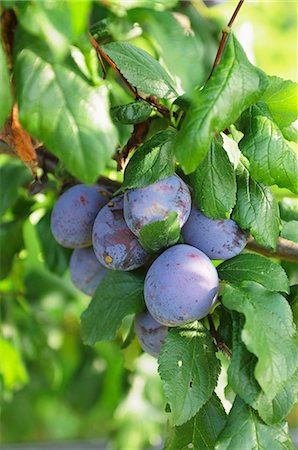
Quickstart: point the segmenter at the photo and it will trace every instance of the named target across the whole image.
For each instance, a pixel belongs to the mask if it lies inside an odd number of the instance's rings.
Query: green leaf
[[[298,284],[296,285],[292,285],[290,288],[290,295],[288,296],[288,300],[291,306],[298,304]]]
[[[93,183],[104,169],[114,152],[117,142],[117,135],[108,113],[107,91],[104,85],[97,87],[91,87],[85,79],[80,76],[72,64],[51,63],[48,54],[42,44],[29,38],[23,34],[18,34],[17,43],[22,48],[16,53],[15,62],[15,74],[20,120],[25,129],[36,138],[40,140],[55,154],[60,157],[68,170],[75,176],[87,183]]]
[[[238,145],[243,136],[243,133],[240,133],[235,127],[236,126],[231,125],[231,127],[230,127],[233,138],[230,137],[224,133],[220,133],[223,141],[222,145],[228,156],[230,161],[232,164],[235,170],[239,167],[241,159],[242,156]]]
[[[170,73],[178,82],[180,90],[188,92],[201,85],[207,75],[206,72],[204,56],[204,47],[201,37],[185,22],[180,21],[169,11],[149,11],[145,9],[138,8],[133,10],[128,13],[128,17],[133,21],[139,23],[163,61]],[[196,61],[196,70],[193,70],[193,62]]]
[[[278,205],[270,189],[255,181],[250,178],[248,173],[245,169],[243,175],[237,176],[237,202],[232,217],[242,229],[249,229],[256,241],[265,246],[275,249],[277,240],[279,233],[279,226],[280,222]]]
[[[255,377],[265,394],[268,400],[272,400],[289,379],[291,378],[297,369],[298,356],[297,343],[297,337],[293,320],[291,308],[285,298],[277,293],[270,292],[259,284],[251,282],[246,286],[235,288],[230,286],[226,286],[222,298],[224,306],[231,310],[244,314],[246,320],[242,332],[241,337],[248,350],[258,358],[254,372]]]
[[[245,445],[245,450],[263,450],[267,449],[282,450],[296,450],[289,434],[286,422],[282,422],[273,426],[269,426],[262,422],[258,415],[237,396],[229,414],[226,426],[220,435],[215,446],[215,450],[239,450],[244,448],[243,445]]]
[[[294,323],[295,323],[297,329],[298,327],[298,284],[294,284],[296,285],[292,285],[290,289],[290,294],[287,298],[293,312]],[[297,271],[296,266],[293,264],[295,274]]]
[[[111,116],[114,121],[120,122],[126,124],[135,124],[143,122],[149,117],[152,111],[152,107],[148,103],[144,101],[137,101],[124,105],[116,106],[111,109]]]
[[[218,333],[221,338],[222,342],[224,342],[228,347],[228,348],[232,349],[232,312],[223,306],[222,302],[221,304],[219,304],[215,310],[215,318],[217,314],[219,320],[219,324],[217,329]]]
[[[287,222],[284,224],[281,232],[281,236],[286,239],[290,240],[296,243],[298,243],[298,221],[294,220],[293,221]]]
[[[230,128],[229,126],[229,130],[231,134],[232,140],[234,140],[238,145],[239,143],[243,137],[244,136],[242,132],[237,129],[234,124],[231,124]],[[224,133],[222,133],[222,137],[225,138],[225,137],[228,138],[228,136]]]
[[[169,98],[174,97],[177,95],[173,87],[171,78],[158,62],[147,52],[127,42],[113,42],[101,47],[104,51],[115,64],[123,76],[128,80],[130,84],[139,90],[149,95],[155,95],[161,98]]]
[[[1,100],[0,105],[0,128],[2,127],[12,106],[12,97],[10,87],[9,73],[8,71],[6,57],[2,47],[2,43],[0,41],[0,96]]]
[[[205,157],[215,133],[220,132],[233,123],[246,108],[257,101],[261,96],[267,84],[267,79],[264,73],[249,62],[241,46],[234,35],[230,33],[221,61],[215,70],[212,76],[203,89],[194,93],[192,106],[187,112],[178,135],[175,148],[177,158],[185,173],[191,173]]]
[[[33,179],[32,176],[28,168],[22,163],[16,159],[12,159],[0,167],[0,189],[1,193],[0,214],[1,218],[8,208],[13,207],[16,202],[18,198],[19,192],[19,187]]]
[[[207,402],[192,419],[181,426],[169,428],[164,446],[164,450],[186,450],[188,449],[213,450],[217,438],[224,427],[226,422],[226,414],[220,400],[214,393]]]
[[[15,220],[0,224],[0,280],[6,277],[10,272],[13,261],[15,254],[21,250],[23,243],[22,234],[22,230],[23,220]]]
[[[186,422],[194,416],[210,398],[217,382],[220,368],[220,364],[215,355],[215,348],[211,337],[203,325],[199,321],[190,325],[179,328],[170,328],[159,355],[159,373],[163,383],[164,391],[172,412],[172,420],[175,425],[181,425]]]
[[[73,2],[62,0],[54,2],[50,0],[44,0],[42,1],[34,0],[29,2],[24,2],[18,5],[20,12],[18,16],[21,26],[28,32],[36,36],[47,44],[51,51],[53,58],[57,60],[62,60],[69,51],[69,46],[81,32],[87,32],[87,27],[90,4],[90,0],[79,1]]]
[[[268,76],[269,83],[262,97],[262,98],[266,103],[274,120],[280,128],[288,127],[293,122],[297,119],[298,84],[292,81],[283,79],[275,76]]]
[[[99,42],[104,42],[105,39],[109,39],[111,35],[110,24],[110,23],[107,17],[97,21],[89,26],[89,31],[95,39]]]
[[[298,198],[292,198],[284,197],[280,203],[279,204],[280,213],[281,219],[288,222],[293,220],[298,221]]]
[[[129,0],[129,2],[123,2],[123,0],[113,0],[112,4],[111,4],[118,13],[118,15],[120,10],[120,15],[124,15],[127,14],[127,10],[134,8],[137,8],[141,6],[150,9],[155,10],[153,9],[162,10],[169,8],[173,8],[176,5],[178,0],[163,0],[161,3],[161,0]]]
[[[92,345],[100,341],[106,341],[114,339],[116,332],[120,326],[124,317],[128,315],[142,311],[144,309],[143,288],[143,277],[137,272],[126,272],[110,271],[99,285],[88,307],[83,313],[81,317],[81,333],[84,343],[88,345]]]
[[[294,123],[285,128],[282,128],[281,130],[283,134],[284,137],[289,141],[297,142],[298,140],[298,131],[297,122],[294,122]]]
[[[298,158],[295,152],[287,143],[277,125],[273,122],[269,112],[265,104],[260,102],[252,106],[242,114],[239,122],[239,126],[244,133],[244,138],[240,141],[239,146],[240,150],[248,159],[250,163],[250,171],[253,178],[257,181],[269,185],[277,184],[278,186],[287,188],[294,192],[298,192]]]
[[[233,353],[231,362],[228,371],[228,375],[229,385],[233,390],[237,394],[248,404],[258,411],[261,418],[268,424],[273,424],[283,420],[290,411],[296,400],[298,388],[298,372],[293,375],[288,382],[284,384],[276,395],[272,400],[268,399],[255,379],[254,374],[255,367],[257,362],[257,358],[247,350],[241,339],[241,333],[244,320],[240,314],[232,312],[233,322]]]
[[[221,279],[233,284],[239,284],[243,281],[255,281],[271,291],[277,291],[289,293],[289,282],[285,272],[281,266],[260,255],[252,254],[246,253],[248,254],[241,254],[223,262],[217,268],[218,274]]]
[[[51,231],[51,211],[48,211],[41,220],[37,223],[36,228],[41,244],[44,259],[46,267],[52,272],[62,275],[66,271],[68,267],[71,254],[71,250],[64,248],[56,242]]]
[[[163,249],[171,246],[177,243],[180,237],[180,225],[177,212],[176,211],[172,211],[167,218],[162,220],[158,221],[145,225],[141,228],[140,233],[139,240],[141,245],[149,252],[157,252]]]
[[[4,387],[8,390],[18,389],[28,382],[28,375],[25,367],[22,361],[20,353],[17,350],[12,344],[11,342],[1,337],[0,338],[0,351],[1,355],[0,364],[0,373],[2,377],[3,381]]]
[[[176,132],[172,130],[165,130],[157,133],[136,150],[129,162],[125,170],[123,188],[127,189],[134,188],[140,188],[152,184],[161,179],[167,178],[175,173],[175,159],[173,151],[174,140],[176,136]]]
[[[214,140],[205,158],[195,171],[191,176],[191,185],[193,188],[193,197],[195,202],[205,214],[209,217],[217,219],[226,219],[230,217],[230,214],[236,202],[236,178],[233,166],[230,161],[228,155],[222,147]]]

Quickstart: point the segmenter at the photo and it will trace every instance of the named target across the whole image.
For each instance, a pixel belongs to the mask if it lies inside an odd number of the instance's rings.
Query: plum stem
[[[240,0],[228,24],[222,31],[222,36],[216,56],[210,73],[207,79],[207,81],[210,79],[216,67],[220,62],[225,46],[228,36],[231,31],[232,26],[238,14],[240,9],[244,2],[244,0]]]
[[[210,332],[216,343],[217,348],[225,353],[230,359],[232,356],[232,352],[229,348],[222,340],[220,336],[215,327],[212,316],[210,315],[208,315],[208,319],[210,330]]]

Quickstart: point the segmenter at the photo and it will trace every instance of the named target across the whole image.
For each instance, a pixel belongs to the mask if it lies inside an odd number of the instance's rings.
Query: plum
[[[190,213],[191,205],[191,198],[189,190],[186,184],[176,174],[167,178],[160,180],[155,183],[143,188],[129,190],[125,193],[124,200],[124,217],[127,224],[131,231],[138,237],[140,233],[140,230],[144,225],[167,218],[172,211],[177,211],[180,226],[182,227],[186,221]]]
[[[92,247],[88,247],[86,248],[79,248],[74,250],[71,257],[70,262],[70,274],[74,285],[81,291],[87,295],[93,296],[94,292],[101,281],[108,272],[108,270],[99,263],[95,255]]]
[[[63,246],[69,248],[78,248],[90,246],[92,242],[92,229],[95,218],[99,211],[108,201],[110,196],[106,189],[98,185],[88,186],[82,184],[78,184],[69,189],[60,196],[53,209],[51,219],[51,227],[52,233],[57,242]]]
[[[179,244],[168,249],[157,258],[150,267],[145,278],[144,289],[145,302],[148,310],[155,320],[164,325],[169,326],[179,326],[195,320],[198,320],[206,316],[212,308],[216,300],[219,284],[217,272],[211,261],[204,253],[192,246],[183,244]]]
[[[126,223],[123,216],[123,195],[119,195],[111,200],[106,206],[104,206],[98,214],[94,223],[92,237],[94,251],[97,258],[101,264],[110,269],[127,271],[135,269],[144,265],[149,260],[149,255],[141,245],[135,235],[131,232]]]
[[[148,311],[146,311],[136,315],[135,320],[135,328],[136,334],[140,342],[142,349],[146,352],[152,356],[157,358],[159,354],[161,346],[163,343],[168,330],[169,328],[155,321]]]
[[[182,230],[182,234],[185,243],[194,246],[206,254],[210,259],[223,260],[229,259],[240,253],[246,245],[248,237],[248,233],[244,232],[232,219],[222,220],[216,220],[206,217],[201,211],[194,207],[193,206],[188,220]]]

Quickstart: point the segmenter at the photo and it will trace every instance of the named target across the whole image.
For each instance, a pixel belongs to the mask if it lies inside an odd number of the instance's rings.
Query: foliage
[[[3,355],[0,370],[4,404],[4,424],[12,420],[15,410],[28,406],[30,396],[42,393],[32,406],[34,414],[42,416],[38,425],[29,414],[16,431],[3,431],[6,440],[43,438],[47,417],[55,429],[54,437],[109,435],[118,449],[125,441],[136,450],[160,443],[160,431],[168,418],[164,449],[224,449],[259,448],[294,448],[284,420],[297,399],[297,297],[295,265],[285,262],[281,264],[246,250],[242,254],[218,264],[217,270],[221,283],[220,295],[207,319],[170,329],[161,348],[157,367],[152,358],[143,354],[134,334],[133,316],[144,309],[143,285],[147,267],[127,272],[110,271],[100,284],[90,302],[71,284],[68,271],[70,250],[61,248],[53,239],[50,222],[52,208],[61,192],[79,181],[92,185],[100,178],[114,193],[148,186],[177,172],[190,186],[194,203],[210,218],[220,220],[231,218],[261,246],[276,250],[279,236],[297,243],[297,183],[298,162],[294,144],[297,134],[293,123],[297,118],[297,83],[268,75],[251,63],[235,34],[230,29],[220,62],[211,73],[222,23],[209,16],[204,7],[197,8],[190,2],[77,2],[4,1],[1,23],[4,38],[0,48],[0,126],[4,125],[13,104],[17,102],[22,129],[30,134],[38,156],[38,181],[31,177],[32,161],[20,154],[25,164],[7,155],[0,156],[1,198],[0,260],[1,324],[0,348]],[[145,225],[140,231],[140,243],[154,258],[166,248],[181,241],[177,211],[163,220]],[[14,144],[13,127],[7,120],[0,147]],[[219,373],[227,375],[226,396],[219,389]],[[13,38],[6,30],[9,17],[17,23]],[[63,397],[62,422],[57,424],[56,411]],[[125,164],[124,172],[117,172],[114,158]],[[100,54],[107,75],[106,80],[96,54]],[[53,395],[53,402],[48,402],[47,391]],[[87,418],[93,414],[94,422],[90,425]],[[227,359],[220,351],[228,348]],[[227,409],[228,397],[234,401]]]
[[[205,158],[191,176],[194,200],[203,212],[210,217],[215,217],[219,219],[226,219],[230,217],[230,214],[236,202],[236,175],[232,164],[227,153],[224,149],[218,142],[214,141],[211,145]]]
[[[174,174],[175,170],[175,158],[173,152],[173,146],[175,135],[174,131],[170,130],[158,132],[151,138],[146,141],[143,145],[138,148],[129,161],[125,171],[123,186],[125,188],[132,188],[143,187]]]

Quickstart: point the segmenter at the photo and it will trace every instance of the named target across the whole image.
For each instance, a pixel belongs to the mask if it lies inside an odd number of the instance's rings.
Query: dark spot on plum
[[[86,198],[82,195],[80,197],[80,201],[84,206],[87,202]]]

